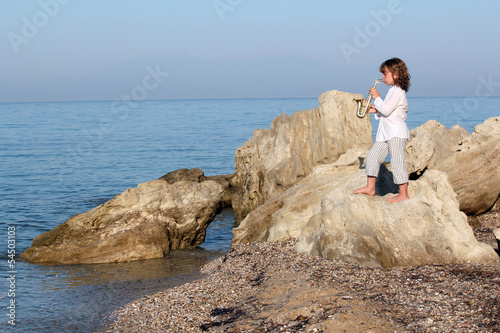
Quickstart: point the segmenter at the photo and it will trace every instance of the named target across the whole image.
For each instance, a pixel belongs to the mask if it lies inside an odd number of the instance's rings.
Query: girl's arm
[[[375,107],[380,114],[386,117],[387,117],[397,108],[399,101],[399,95],[396,91],[392,90],[394,91],[389,91],[384,101],[380,96],[375,99],[374,103]]]

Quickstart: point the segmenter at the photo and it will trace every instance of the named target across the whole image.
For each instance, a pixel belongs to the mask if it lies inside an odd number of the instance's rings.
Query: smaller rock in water
[[[176,249],[194,248],[204,242],[206,229],[220,208],[223,200],[223,187],[212,179],[202,182],[179,180],[172,185],[162,179],[139,184],[137,188],[130,188],[107,202],[87,212],[73,216],[61,225],[35,238],[32,245],[20,256],[25,260],[33,262],[46,262],[68,264],[95,263],[105,263],[149,259],[162,257],[171,250]]]

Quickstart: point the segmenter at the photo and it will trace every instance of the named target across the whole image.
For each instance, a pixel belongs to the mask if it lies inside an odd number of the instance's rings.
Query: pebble
[[[111,324],[104,328],[105,332],[331,332],[339,330],[340,318],[378,332],[386,332],[385,326],[388,322],[396,328],[392,331],[411,332],[500,332],[500,261],[491,265],[469,263],[465,264],[411,266],[396,267],[391,269],[374,269],[295,253],[294,247],[296,240],[292,239],[283,242],[243,244],[231,247],[225,255],[204,266],[201,270],[205,278],[141,298],[128,304],[110,317]],[[491,230],[500,227],[500,215],[498,211],[478,216],[482,226],[474,230],[477,239],[499,250]],[[306,298],[293,310],[301,313],[293,318],[287,315],[278,303],[301,288],[306,291],[314,288],[319,295],[312,300]],[[363,309],[370,317],[362,322],[352,315],[356,309]],[[269,286],[276,286],[276,292],[269,292]]]

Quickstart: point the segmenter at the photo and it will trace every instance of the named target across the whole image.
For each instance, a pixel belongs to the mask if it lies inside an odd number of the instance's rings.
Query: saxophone
[[[359,118],[363,118],[366,114],[369,107],[373,99],[371,95],[364,100],[355,100],[357,103],[357,109],[356,114]],[[382,79],[378,79],[373,83],[373,88],[376,88],[377,84],[383,82],[383,80]],[[367,102],[364,105],[363,102]]]

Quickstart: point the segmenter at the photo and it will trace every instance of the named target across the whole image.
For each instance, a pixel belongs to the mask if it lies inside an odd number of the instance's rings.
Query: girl
[[[391,157],[391,165],[394,182],[399,185],[399,194],[387,200],[390,202],[398,202],[409,199],[408,192],[408,175],[405,163],[405,149],[406,143],[409,137],[409,131],[405,121],[407,117],[408,105],[406,94],[410,86],[410,75],[404,62],[400,59],[396,58],[392,58],[381,64],[379,69],[383,76],[383,81],[386,85],[391,86],[384,101],[380,96],[378,92],[374,87],[370,88],[370,94],[374,100],[374,106],[370,106],[368,113],[375,113],[375,119],[379,119],[379,125],[376,137],[376,141],[366,157],[366,165],[367,185],[354,191],[356,194],[361,193],[373,196],[375,192],[376,177],[378,176],[380,165],[390,153]]]

